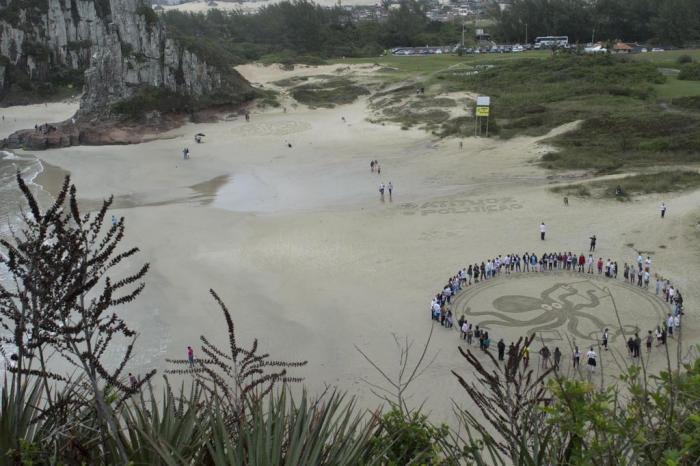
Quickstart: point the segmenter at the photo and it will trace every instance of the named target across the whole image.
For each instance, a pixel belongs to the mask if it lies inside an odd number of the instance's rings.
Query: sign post
[[[484,121],[485,123],[485,134],[488,138],[489,123],[490,109],[490,96],[479,96],[476,101],[475,116],[475,136],[480,136],[484,128]]]

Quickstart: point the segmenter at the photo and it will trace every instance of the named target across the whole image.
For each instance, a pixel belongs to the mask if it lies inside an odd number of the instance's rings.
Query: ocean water
[[[34,157],[20,156],[8,151],[0,151],[0,237],[8,238],[12,229],[20,225],[21,219],[21,211],[24,205],[23,196],[17,185],[16,174],[18,170],[27,183],[38,188],[34,183],[35,178],[43,171],[43,166],[40,160]],[[0,264],[0,282],[4,285],[8,284],[8,275],[6,269]],[[3,349],[8,357],[16,349],[6,345]],[[0,373],[4,372],[5,362],[0,355]]]

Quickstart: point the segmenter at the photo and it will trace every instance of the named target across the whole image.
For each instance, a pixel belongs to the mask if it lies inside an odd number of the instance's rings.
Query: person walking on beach
[[[562,353],[558,347],[555,347],[554,354],[553,352],[554,364],[554,369],[558,371],[560,363]]]
[[[608,345],[609,337],[608,328],[605,328],[604,333],[603,331],[603,336],[602,340],[604,349],[607,351],[608,349]]]
[[[596,360],[597,356],[594,350],[592,345],[586,355],[587,361],[588,369],[590,373],[594,372],[595,368],[597,364]]]
[[[666,204],[662,202],[661,206],[660,207],[660,211],[661,217],[662,219],[666,216],[665,215],[667,208],[665,205]]]
[[[381,167],[379,163],[377,161],[376,163],[377,171],[378,175],[381,175]]]
[[[384,198],[385,186],[382,182],[379,187],[380,197],[382,202],[384,202]]]
[[[589,252],[593,252],[595,251],[596,243],[597,240],[596,235],[594,235],[590,237],[590,245]]]
[[[189,150],[188,148],[184,148],[183,151],[183,159],[185,160],[189,159]]]
[[[504,361],[505,350],[506,346],[503,339],[501,338],[498,343],[497,345],[498,351],[498,360],[500,361]]]
[[[370,163],[371,172],[373,173],[374,172],[375,162],[373,159]]]
[[[393,185],[391,181],[390,180],[387,186],[388,191],[389,195],[389,200],[391,203],[393,199],[392,198]]]
[[[188,361],[191,367],[195,366],[194,365],[194,355],[193,350],[191,346],[188,346],[187,349],[187,355]]]
[[[117,219],[115,215],[112,215],[111,222],[112,220],[112,225],[115,226],[117,225]]]
[[[540,228],[540,236],[542,241],[546,240],[545,239],[546,230],[546,226],[544,222],[543,221],[540,225],[539,230]]]

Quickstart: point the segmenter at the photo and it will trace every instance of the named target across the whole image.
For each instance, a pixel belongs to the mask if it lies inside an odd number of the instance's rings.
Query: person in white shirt
[[[667,322],[667,326],[668,336],[672,338],[673,336],[674,323],[674,319],[672,315],[670,314],[668,314]]]
[[[593,372],[594,371],[597,364],[596,361],[597,356],[591,345],[589,352],[588,350],[586,357],[587,357],[587,362],[589,371]]]
[[[661,206],[660,207],[661,217],[662,219],[666,216],[665,215],[667,208],[665,205],[666,204],[662,202]]]
[[[675,315],[673,319],[674,321],[674,326],[676,330],[676,333],[678,333],[680,325],[680,315]]]
[[[587,261],[588,269],[588,273],[591,274],[593,273],[593,269],[594,259],[592,255],[593,254],[589,254]]]
[[[540,225],[540,232],[541,240],[544,241],[545,239],[546,230],[546,226],[544,222],[543,221]]]
[[[651,268],[652,261],[648,255],[644,263],[645,269],[647,272],[650,271],[650,266]]]

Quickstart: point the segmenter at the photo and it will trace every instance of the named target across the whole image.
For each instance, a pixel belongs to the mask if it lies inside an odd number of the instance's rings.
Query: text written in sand
[[[411,203],[404,203],[399,206],[405,215],[413,215],[418,214],[422,215],[441,214],[462,214],[485,213],[495,213],[504,211],[517,210],[523,207],[522,202],[510,197],[503,197],[501,198],[453,199],[447,200],[426,202],[421,204]]]

